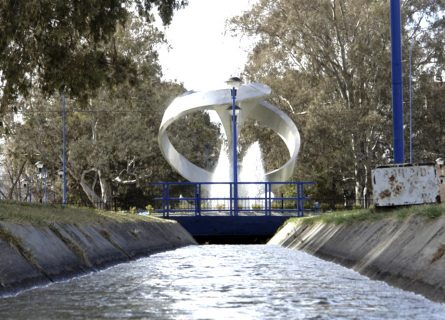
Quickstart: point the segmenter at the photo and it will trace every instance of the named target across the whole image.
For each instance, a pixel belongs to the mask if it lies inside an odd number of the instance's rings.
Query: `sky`
[[[230,31],[226,31],[226,20],[248,10],[257,0],[190,0],[187,7],[175,12],[171,25],[164,29],[162,28],[171,47],[168,51],[166,45],[159,50],[159,59],[163,70],[164,80],[175,80],[179,83],[183,83],[187,90],[200,91],[225,88],[225,81],[232,76],[239,76],[244,67],[249,49],[253,43],[245,36],[232,37]]]

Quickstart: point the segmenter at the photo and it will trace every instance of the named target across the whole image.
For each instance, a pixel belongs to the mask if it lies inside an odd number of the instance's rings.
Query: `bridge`
[[[305,193],[305,188],[315,182],[238,182],[238,195],[236,204],[234,197],[234,182],[160,182],[152,184],[159,190],[160,196],[155,198],[155,213],[163,218],[178,221],[199,243],[259,243],[267,241],[288,218],[295,217],[303,217],[305,212],[312,211],[313,207]]]

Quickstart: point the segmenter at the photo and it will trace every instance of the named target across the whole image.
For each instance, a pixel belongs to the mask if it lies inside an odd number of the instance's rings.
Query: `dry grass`
[[[293,218],[289,221],[298,221],[305,224],[312,224],[318,222],[331,223],[339,225],[340,224],[349,224],[362,221],[372,221],[389,218],[404,219],[413,216],[418,216],[425,217],[429,219],[435,219],[441,217],[445,212],[445,204],[431,204],[429,205],[417,205],[387,209],[362,209],[354,210],[338,211],[322,214],[324,215],[301,218]]]
[[[47,205],[31,203],[21,203],[5,201],[0,201],[0,222],[8,222],[39,225],[48,225],[54,223],[74,223],[78,224],[93,223],[117,222],[134,221],[152,221],[159,218],[140,216],[133,214],[122,212],[116,212],[87,208],[67,207],[63,207],[59,205]]]

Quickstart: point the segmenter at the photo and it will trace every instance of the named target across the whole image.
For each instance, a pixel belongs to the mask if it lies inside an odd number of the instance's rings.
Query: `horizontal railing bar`
[[[151,182],[153,183],[149,183],[149,185],[197,185],[195,184],[204,185],[213,185],[217,184],[226,185],[230,185],[234,183],[232,182]],[[297,185],[312,184],[316,184],[316,182],[309,181],[306,181],[302,182],[239,182],[237,183],[238,185],[243,184],[253,184],[262,185],[266,184],[277,185]]]

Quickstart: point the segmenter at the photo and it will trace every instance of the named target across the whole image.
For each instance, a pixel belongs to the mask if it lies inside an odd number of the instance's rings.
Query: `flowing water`
[[[72,280],[26,291],[16,296],[0,298],[0,319],[226,319],[429,319],[445,319],[445,305],[432,302],[418,295],[391,287],[383,282],[373,281],[350,270],[300,252],[275,246],[253,245],[209,245],[205,246],[192,246],[158,254],[132,262],[122,264]]]

